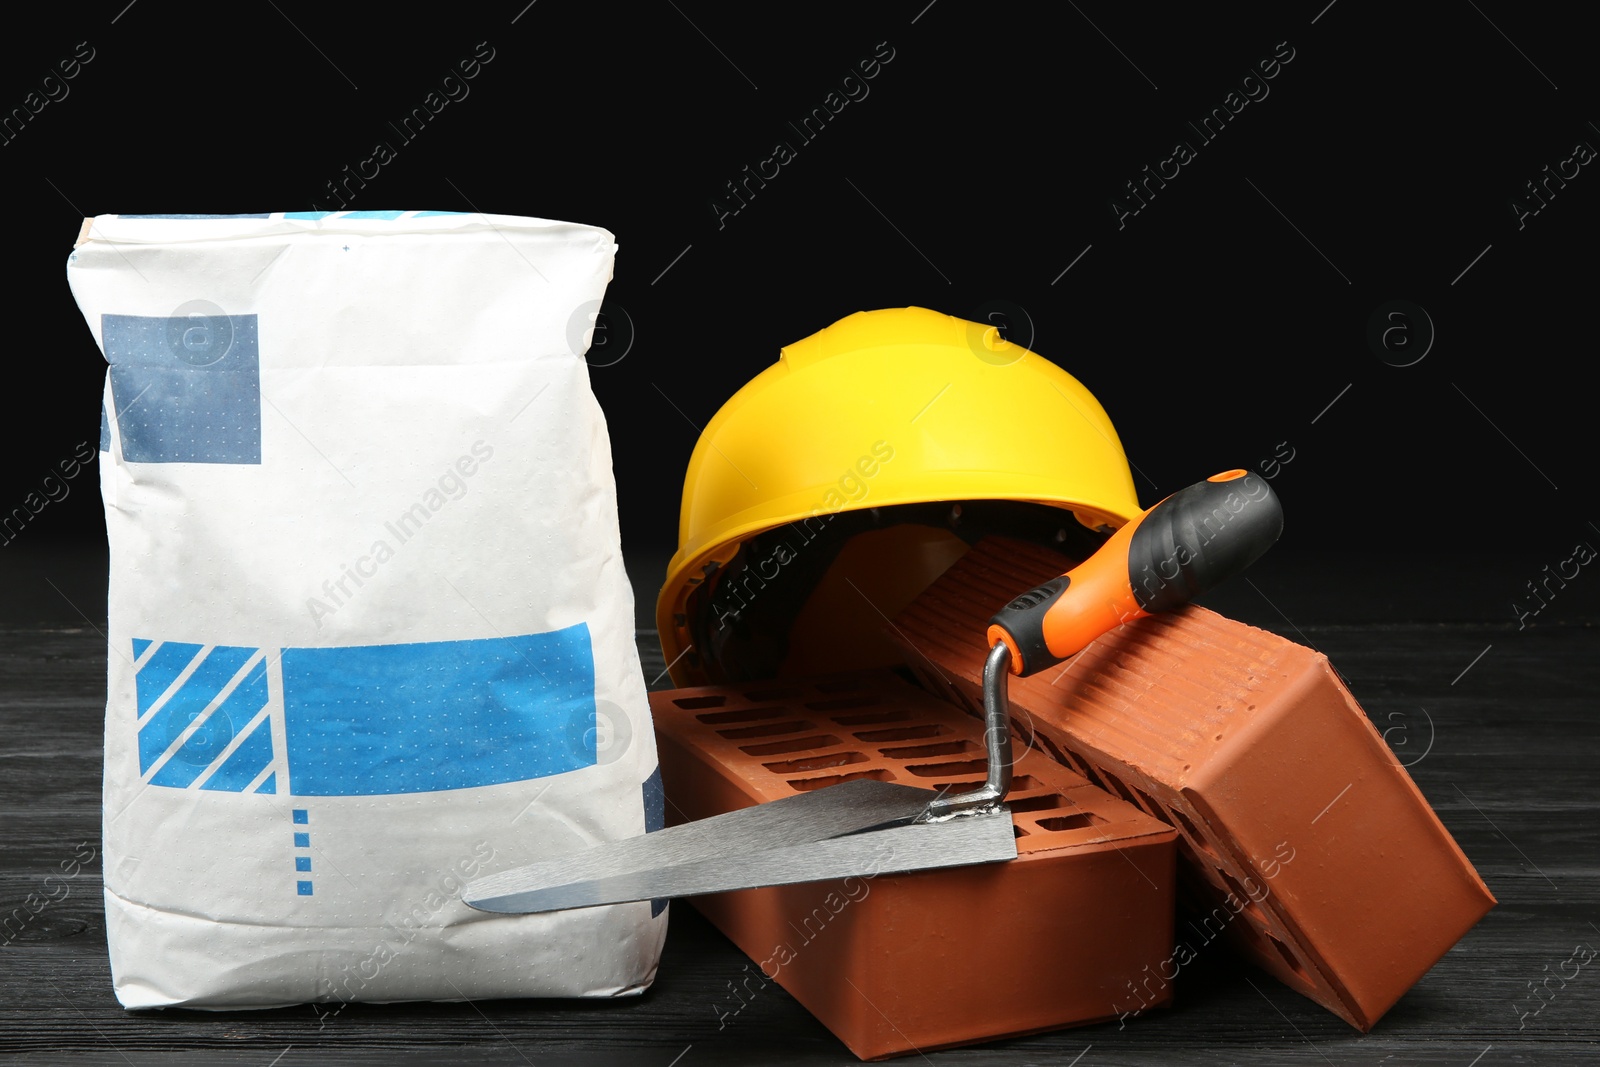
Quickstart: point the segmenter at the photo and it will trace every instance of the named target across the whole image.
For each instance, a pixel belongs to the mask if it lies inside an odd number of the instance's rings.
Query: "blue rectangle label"
[[[164,317],[106,314],[101,317],[103,350],[110,366],[111,389],[124,460],[139,463],[177,463],[259,464],[261,460],[261,409],[258,322],[255,314],[229,315],[208,301],[194,300]],[[102,432],[103,447],[110,449],[110,421],[107,417]]]
[[[563,773],[596,763],[593,659],[588,627],[582,623],[561,630],[506,638],[333,648],[288,648],[281,657],[290,794],[298,796],[371,795],[424,792],[499,784]]]

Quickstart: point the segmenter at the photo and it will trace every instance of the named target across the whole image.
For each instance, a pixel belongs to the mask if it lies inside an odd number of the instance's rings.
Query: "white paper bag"
[[[103,806],[105,899],[115,993],[124,1006],[263,1007],[293,1003],[631,994],[652,982],[665,930],[664,901],[522,917],[489,916],[462,905],[459,890],[470,878],[660,826],[660,779],[620,549],[609,441],[581,356],[616,254],[612,234],[594,227],[500,215],[373,211],[232,216],[103,216],[90,220],[67,266],[73,293],[109,363],[102,422],[102,485],[110,550],[108,685]]]

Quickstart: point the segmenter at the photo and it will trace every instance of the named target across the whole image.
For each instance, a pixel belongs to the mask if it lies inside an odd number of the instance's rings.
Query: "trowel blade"
[[[960,817],[937,823],[915,823],[935,794],[927,790],[870,780],[860,780],[751,807],[487,876],[466,886],[462,899],[478,910],[512,914],[542,912],[856,876],[865,876],[1009,860],[1017,856],[1010,812]]]

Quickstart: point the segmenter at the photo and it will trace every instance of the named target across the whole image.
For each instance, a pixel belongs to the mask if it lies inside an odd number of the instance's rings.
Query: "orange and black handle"
[[[1283,525],[1281,505],[1264,478],[1240,469],[1225,472],[1172,494],[1119,529],[1093,556],[1072,570],[1021,595],[992,617],[987,634],[989,646],[1003,642],[1011,652],[1011,673],[1026,676],[1060,662],[1080,651],[1097,637],[1123,623],[1181,605],[1248,567],[1279,538]]]

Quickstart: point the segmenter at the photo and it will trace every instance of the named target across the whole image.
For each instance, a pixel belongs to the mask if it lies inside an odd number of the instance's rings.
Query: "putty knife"
[[[1173,609],[1247,567],[1274,543],[1283,529],[1281,505],[1263,478],[1234,469],[1174,493],[1118,530],[1088,561],[1014,599],[992,618],[987,637],[991,647],[984,669],[986,780],[979,788],[953,795],[901,784],[862,778],[616,842],[607,843],[478,879],[464,887],[464,902],[479,910],[516,915],[859,876],[1008,861],[1017,857],[1012,820],[1004,801],[1011,785],[1013,756],[1008,722],[1007,675],[1031,675],[1077,653],[1102,633],[1144,615]]]

